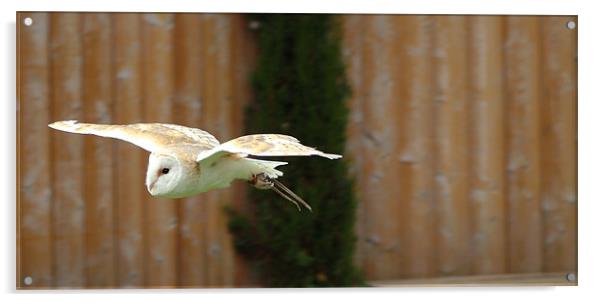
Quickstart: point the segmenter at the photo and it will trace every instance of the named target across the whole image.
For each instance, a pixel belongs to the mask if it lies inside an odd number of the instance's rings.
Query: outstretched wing
[[[86,134],[90,134],[105,137],[114,138],[126,141],[136,145],[150,152],[163,152],[176,149],[189,148],[198,152],[211,149],[219,145],[219,141],[209,133],[199,129],[170,124],[152,123],[144,123],[124,125],[115,125],[95,124],[79,123],[76,121],[59,121],[49,125],[49,127],[59,130],[73,133]]]
[[[261,156],[308,156],[315,155],[325,157],[331,159],[336,159],[342,157],[341,155],[324,153],[314,148],[302,145],[297,139],[291,136],[276,134],[258,134],[244,136],[234,139],[208,150],[203,151],[197,156],[197,161],[205,160],[211,158],[217,158],[226,154],[237,154]]]

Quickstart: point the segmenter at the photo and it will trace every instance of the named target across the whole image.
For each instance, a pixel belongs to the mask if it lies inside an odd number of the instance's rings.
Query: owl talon
[[[271,189],[287,200],[291,202],[296,206],[299,211],[301,211],[300,203],[304,205],[308,209],[311,211],[311,207],[307,203],[279,182],[276,180],[268,177],[263,173],[255,175],[254,173],[251,177],[248,182],[256,188],[264,190],[267,189]]]
[[[249,181],[250,185],[251,183],[255,188],[263,190],[270,189],[274,186],[274,185],[270,178],[264,175],[266,174],[261,173],[256,175],[254,173]]]

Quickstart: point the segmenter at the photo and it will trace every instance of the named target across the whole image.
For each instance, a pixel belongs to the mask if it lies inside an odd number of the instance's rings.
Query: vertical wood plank
[[[120,287],[140,287],[144,285],[145,257],[143,234],[144,234],[143,219],[144,200],[147,193],[144,187],[145,171],[145,163],[148,156],[147,152],[138,147],[125,142],[118,142],[116,146],[116,165],[114,182],[116,194],[116,230],[117,242],[116,246],[117,280]],[[145,121],[142,116],[141,42],[140,14],[124,13],[112,15],[114,55],[113,60],[114,123],[125,124]]]
[[[246,16],[237,14],[230,14],[228,21],[230,24],[230,32],[228,45],[230,49],[229,56],[229,62],[232,91],[231,94],[233,104],[230,110],[230,115],[231,133],[232,137],[237,137],[245,134],[244,125],[244,107],[249,101],[251,94],[251,88],[249,84],[250,77],[253,65],[250,59],[254,57],[254,50],[250,43],[252,38],[246,24]],[[237,200],[238,204],[242,200]]]
[[[466,275],[470,273],[470,218],[467,191],[467,175],[468,160],[467,127],[466,54],[463,50],[466,44],[465,16],[437,16],[433,17],[435,38],[433,50],[433,59],[435,66],[435,110],[436,144],[434,161],[436,165],[435,184],[436,182],[437,218],[438,224],[436,233],[437,251],[439,263],[438,274],[443,275]]]
[[[19,58],[18,73],[19,142],[18,146],[19,191],[18,241],[17,286],[21,288],[33,287],[38,288],[52,287],[52,258],[51,223],[52,197],[50,173],[49,143],[49,129],[47,125],[50,117],[49,90],[49,59],[47,50],[49,19],[47,13],[19,13],[17,17],[18,35],[17,53]],[[35,23],[31,26],[24,26],[22,20],[29,16]],[[29,285],[24,283],[25,277],[30,277],[33,282]]]
[[[394,84],[399,82],[397,69],[399,65],[396,60],[400,52],[398,40],[395,35],[396,17],[391,15],[369,16],[365,25],[366,34],[364,51],[366,99],[363,110],[365,115],[365,127],[362,134],[362,144],[365,153],[372,155],[364,158],[364,167],[365,181],[363,191],[373,200],[365,207],[368,219],[379,219],[379,224],[373,224],[366,228],[369,244],[366,253],[366,272],[370,278],[388,279],[398,275],[402,266],[402,253],[405,248],[401,243],[398,233],[402,227],[401,223],[404,219],[396,219],[403,213],[402,204],[398,198],[400,194],[398,182],[401,177],[399,166],[395,161],[398,150],[397,140],[399,128],[391,125],[389,121],[395,121],[397,113],[395,105],[400,98],[399,93]],[[388,188],[385,192],[382,188]]]
[[[81,287],[85,285],[84,265],[85,261],[85,244],[84,240],[85,224],[85,204],[82,190],[83,168],[83,137],[58,131],[52,131],[51,137],[52,151],[52,177],[54,194],[52,230],[54,243],[53,254],[54,258],[53,267],[55,281],[54,286],[61,287]],[[81,72],[82,58],[79,14],[71,13],[58,13],[50,15],[50,40],[52,117],[53,121],[60,120],[81,119],[82,115],[81,90]]]
[[[230,65],[232,69],[232,81],[234,102],[230,109],[231,113],[232,137],[238,137],[246,134],[244,123],[244,114],[247,104],[251,101],[252,93],[250,85],[250,77],[251,73],[254,68],[255,50],[253,43],[253,37],[247,25],[247,16],[240,14],[231,14],[232,30],[232,38],[231,51],[232,61]],[[259,282],[253,278],[251,270],[246,264],[242,256],[235,252],[235,248],[231,247],[234,254],[233,264],[234,266],[233,286],[240,287],[251,287]],[[249,184],[239,181],[232,184],[233,196],[232,207],[243,213],[250,213],[250,207],[246,201],[245,197]]]
[[[570,21],[578,22],[575,17],[545,17],[543,21],[543,70],[542,115],[542,190],[541,194],[544,224],[544,271],[552,272],[567,271],[576,271],[577,217],[576,157],[577,139],[577,76],[576,72],[577,64],[576,58],[577,54],[577,30],[569,30],[565,25]]]
[[[433,168],[433,100],[430,92],[432,75],[430,62],[431,34],[431,24],[427,16],[404,16],[399,25],[400,31],[399,41],[403,46],[401,54],[401,67],[403,71],[399,88],[402,92],[401,99],[407,101],[402,129],[406,132],[400,148],[399,160],[404,168],[402,178],[409,178],[411,186],[402,195],[408,203],[406,231],[410,233],[406,238],[406,245],[409,251],[407,267],[409,276],[416,277],[432,276],[437,268],[435,255],[434,236],[435,226]]]
[[[505,237],[506,215],[504,200],[504,166],[504,126],[503,101],[502,97],[503,89],[501,68],[503,60],[502,47],[502,27],[501,16],[476,16],[469,18],[468,27],[469,35],[468,50],[470,59],[468,65],[470,88],[471,130],[470,135],[471,161],[471,189],[470,196],[472,204],[474,229],[474,273],[479,274],[487,274],[504,273],[506,268]]]
[[[220,106],[222,138],[226,141],[235,138],[238,133],[233,127],[237,109],[236,96],[233,83],[234,82],[233,49],[234,28],[233,25],[234,16],[231,14],[220,14],[217,22],[216,43],[218,54],[217,61],[218,95],[218,99]],[[222,266],[223,276],[221,282],[221,287],[230,287],[234,286],[234,256],[235,253],[233,243],[233,239],[228,229],[228,218],[224,209],[227,207],[233,206],[233,202],[236,196],[236,185],[240,182],[236,182],[226,190],[220,191],[219,212],[220,223],[218,224],[221,239],[220,243],[223,253],[223,259]]]
[[[84,139],[84,195],[86,202],[86,273],[87,287],[111,287],[115,286],[114,273],[113,190],[113,147],[113,142],[108,139],[90,136]],[[108,124],[112,123],[111,64],[111,30],[109,14],[87,13],[82,15],[83,61],[83,86],[82,95],[85,122]]]
[[[205,61],[203,74],[204,82],[204,98],[206,102],[206,129],[221,141],[226,141],[232,138],[233,134],[230,125],[230,111],[232,110],[233,100],[231,85],[232,78],[230,66],[231,50],[229,46],[231,29],[227,15],[209,14],[203,16],[203,28],[206,39]],[[233,197],[232,187],[224,190],[209,192],[206,208],[208,226],[206,236],[208,243],[207,250],[208,276],[208,286],[212,287],[221,286],[230,286],[233,281],[233,254],[231,237],[227,229],[227,221],[224,211],[224,207],[229,204]]]
[[[145,14],[141,17],[143,34],[143,61],[144,67],[143,76],[144,118],[146,122],[170,122],[172,118],[173,75],[173,36],[174,14]],[[145,206],[145,221],[147,241],[146,252],[146,270],[145,275],[146,285],[152,287],[174,287],[177,282],[177,263],[176,259],[177,239],[177,230],[178,220],[175,201],[170,199],[148,197]]]
[[[363,160],[365,156],[362,143],[362,131],[365,122],[364,113],[362,107],[364,102],[363,69],[363,55],[364,23],[367,17],[360,15],[350,15],[342,17],[343,45],[342,45],[344,61],[346,65],[346,73],[352,92],[351,96],[347,104],[350,113],[349,120],[346,131],[347,135],[347,140],[345,153],[344,157],[348,159],[350,163],[349,168],[351,177],[355,179],[355,191],[358,197],[356,214],[355,231],[357,238],[354,260],[355,265],[361,267],[363,263],[367,260],[364,252],[367,244],[366,217],[367,196],[365,196],[362,184],[367,181],[363,168]]]
[[[200,127],[202,107],[201,96],[201,84],[203,80],[201,77],[203,49],[200,16],[196,14],[176,14],[175,19],[174,41],[175,67],[175,87],[174,110],[174,122],[180,124],[191,127]],[[179,201],[180,230],[179,235],[179,286],[190,287],[206,284],[205,268],[206,262],[202,255],[206,245],[204,231],[206,226],[205,219],[205,212],[203,211],[204,195],[197,195]]]
[[[508,203],[508,232],[509,268],[512,273],[540,272],[542,268],[542,225],[539,199],[540,175],[540,123],[539,119],[540,85],[540,28],[538,24],[538,17],[514,16],[508,16],[505,23],[506,29],[506,35],[503,47],[505,56],[506,68],[505,90],[507,115],[506,176],[507,197]]]
[[[363,17],[361,22],[364,30],[363,42],[365,47],[362,50],[362,73],[365,78],[363,82],[362,95],[365,99],[364,103],[361,107],[364,119],[364,124],[359,138],[358,139],[364,153],[368,153],[373,151],[372,142],[374,139],[371,130],[371,119],[372,115],[369,104],[370,94],[373,89],[371,86],[376,72],[373,60],[375,49],[369,46],[371,41],[373,29],[372,22],[373,16],[361,16]],[[370,223],[365,226],[364,231],[365,233],[364,238],[360,238],[361,242],[360,246],[364,249],[365,258],[375,257],[379,254],[375,244],[379,241],[375,232],[379,230],[374,224]],[[361,172],[363,179],[359,186],[363,196],[371,196],[370,188],[367,184],[370,179],[372,167],[375,163],[372,157],[365,157],[361,167]],[[373,279],[377,279],[379,275],[375,261],[371,261],[363,260],[362,265],[366,278]],[[372,222],[373,211],[367,202],[364,208],[366,220]]]
[[[209,132],[215,135],[218,140],[223,141],[228,140],[224,136],[227,132],[221,127],[224,126],[223,113],[220,104],[218,82],[222,79],[219,79],[217,74],[218,58],[217,35],[217,15],[213,14],[207,14],[202,16],[201,24],[202,22],[203,35],[205,38],[205,50],[203,60],[203,64],[204,68],[202,74],[203,79],[202,96],[204,103],[203,127]],[[222,265],[223,257],[223,248],[219,231],[221,222],[221,196],[219,191],[212,191],[204,193],[206,198],[205,207],[207,225],[205,236],[207,244],[205,251],[205,260],[207,265],[206,274],[208,287],[216,287],[221,285],[220,281],[223,277]]]

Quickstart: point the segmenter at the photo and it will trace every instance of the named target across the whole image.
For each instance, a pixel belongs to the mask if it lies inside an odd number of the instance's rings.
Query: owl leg
[[[301,211],[301,209],[299,205],[296,201],[292,199],[281,191],[276,187],[272,187],[273,192],[274,191],[284,198],[288,200],[294,204],[295,204],[298,209],[298,211]]]
[[[259,189],[271,189],[278,194],[289,201],[296,205],[299,211],[301,210],[299,203],[303,204],[305,207],[311,211],[312,209],[305,201],[277,180],[269,178],[262,173],[257,175],[253,175],[249,181],[250,184]]]
[[[248,182],[256,188],[259,189],[263,190],[270,189],[274,186],[273,182],[262,173],[257,175],[253,174],[251,178]]]
[[[298,202],[304,205],[308,210],[312,211],[312,209],[310,205],[306,203],[303,199],[296,194],[281,183],[278,181],[274,179],[275,180],[272,180],[275,186],[273,187],[283,191],[288,194],[292,197],[292,199],[296,200],[297,202],[296,202],[292,201],[298,206],[297,201]]]

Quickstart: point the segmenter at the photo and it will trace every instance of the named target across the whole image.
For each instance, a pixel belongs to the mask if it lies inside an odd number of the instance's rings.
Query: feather
[[[151,152],[181,153],[182,150],[199,152],[213,148],[219,145],[219,141],[214,136],[207,132],[199,129],[170,124],[152,123],[144,123],[124,125],[112,125],[100,124],[80,123],[74,120],[60,121],[47,125],[51,128],[67,132],[82,134],[89,134],[118,139],[129,142]]]

